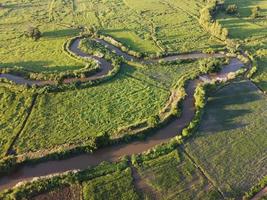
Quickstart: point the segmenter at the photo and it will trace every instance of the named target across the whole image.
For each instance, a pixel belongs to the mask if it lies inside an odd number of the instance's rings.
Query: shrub
[[[238,8],[236,4],[230,4],[232,5],[228,5],[228,7],[226,9],[227,14],[232,14],[230,15],[234,14],[237,14],[238,10]]]
[[[258,6],[254,7],[251,9],[251,18],[254,19],[259,17],[260,15],[260,7]]]
[[[208,59],[203,59],[199,61],[200,67],[200,71],[203,73],[216,72],[220,70],[220,66],[222,65],[222,61],[221,63],[220,60],[213,58],[206,58]]]
[[[6,157],[4,159],[0,160],[0,174],[6,174],[10,172],[15,167],[17,160],[15,156],[10,156]]]
[[[37,40],[41,37],[41,33],[38,27],[31,26],[30,25],[27,29],[26,33],[25,33],[27,37],[29,37],[35,40]]]
[[[211,3],[200,11],[200,15],[199,22],[202,26],[214,36],[222,40],[226,40],[229,34],[228,29],[222,27],[218,22],[213,20],[212,16],[216,10],[217,4],[217,2],[212,2],[214,3]]]
[[[151,127],[153,127],[157,126],[157,125],[160,121],[160,119],[158,115],[153,116],[149,117],[148,121],[148,125]]]

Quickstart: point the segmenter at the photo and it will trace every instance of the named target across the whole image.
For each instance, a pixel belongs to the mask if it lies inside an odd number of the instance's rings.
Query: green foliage
[[[90,168],[80,172],[69,172],[58,175],[58,174],[44,178],[40,178],[36,180],[31,182],[27,182],[23,183],[18,186],[8,190],[1,191],[0,195],[0,199],[7,200],[25,200],[23,199],[28,198],[47,192],[52,191],[59,188],[66,187],[83,183],[81,182],[97,179],[105,176],[110,177],[110,174],[121,174],[121,172],[127,175],[129,174],[129,168],[127,172],[127,168],[128,166],[126,158],[116,163],[110,163],[104,162],[99,165],[95,167]],[[127,176],[128,183],[131,184],[131,178],[129,181],[129,176]],[[137,195],[134,192],[133,195]]]
[[[13,170],[16,164],[17,160],[15,156],[7,156],[9,157],[4,157],[4,158],[0,160],[0,175],[4,175],[7,174]]]
[[[238,12],[238,8],[236,4],[230,4],[232,5],[228,5],[226,9],[227,14],[231,14],[231,15],[239,13]]]
[[[258,18],[260,15],[260,7],[258,6],[254,7],[251,9],[251,18],[254,19]]]
[[[245,194],[243,197],[244,200],[248,200],[252,198],[259,192],[264,188],[267,186],[267,176],[264,176],[260,181],[247,192]]]
[[[218,72],[220,70],[223,63],[222,60],[217,59],[213,58],[206,58],[208,59],[203,59],[199,61],[200,69],[201,72],[206,74],[207,73],[214,72]]]
[[[6,154],[9,147],[13,140],[19,132],[28,113],[32,100],[31,95],[32,97],[32,92],[27,90],[21,89],[11,85],[5,85],[1,84],[0,87],[0,128],[0,158]]]
[[[41,36],[41,32],[38,27],[30,26],[27,28],[27,31],[25,33],[26,36],[31,38],[35,40],[35,41],[39,39]]]
[[[115,172],[115,173],[104,176],[87,181],[83,183],[83,198],[89,200],[96,200],[117,199],[127,200],[130,199],[135,200],[139,199],[139,197],[133,186],[133,179],[131,175],[131,171],[130,168],[125,169],[127,170],[121,171]]]
[[[150,116],[148,119],[148,125],[151,127],[156,127],[160,121],[160,119],[158,115],[154,115],[156,116]]]
[[[228,29],[222,27],[222,26],[218,21],[214,21],[212,16],[216,9],[217,4],[216,3],[217,1],[209,4],[200,11],[200,15],[199,22],[209,33],[219,39],[224,41],[227,39],[228,35],[229,34]]]
[[[266,122],[265,124],[266,114],[265,109],[267,105],[265,96],[260,93],[250,81],[236,81],[212,95],[208,100],[205,111],[200,125],[194,137],[185,144],[187,152],[193,157],[196,162],[214,182],[215,184],[226,196],[225,198],[237,198],[258,182],[258,178],[261,177],[266,165],[264,158],[266,154]],[[250,163],[257,163],[257,165],[253,165]]]
[[[174,87],[174,83],[178,82],[183,76],[186,81],[189,78],[183,74],[191,76],[197,76],[199,72],[197,62],[190,62],[183,64],[162,65],[150,66],[144,66],[141,68],[137,68],[125,65],[123,67],[118,75],[110,81],[97,86],[78,90],[68,91],[68,92],[40,94],[36,102],[36,104],[21,137],[19,139],[15,146],[19,153],[44,149],[50,149],[56,147],[61,144],[77,144],[82,146],[90,143],[92,138],[107,133],[112,139],[121,128],[130,126],[142,122],[152,116],[158,115],[160,110],[164,107],[169,98],[170,90]],[[181,82],[177,84],[182,88],[183,84]],[[121,136],[130,132],[126,131]]]

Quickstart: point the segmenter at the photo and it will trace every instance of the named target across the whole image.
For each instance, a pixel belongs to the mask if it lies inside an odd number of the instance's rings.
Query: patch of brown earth
[[[57,189],[53,191],[41,194],[34,197],[29,200],[80,200],[82,195],[81,188],[79,185],[73,185],[73,186],[62,188]]]

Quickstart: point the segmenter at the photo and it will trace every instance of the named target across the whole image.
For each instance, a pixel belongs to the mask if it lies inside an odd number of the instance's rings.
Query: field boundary
[[[13,149],[12,149],[18,138],[19,138],[25,127],[32,112],[34,106],[36,102],[38,95],[39,94],[34,94],[36,95],[33,95],[31,104],[29,108],[28,109],[27,115],[26,116],[23,122],[22,123],[20,130],[18,132],[10,144],[10,145],[7,150],[5,156],[8,156],[14,154]]]

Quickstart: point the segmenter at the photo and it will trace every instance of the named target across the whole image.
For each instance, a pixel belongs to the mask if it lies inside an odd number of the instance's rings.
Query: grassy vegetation
[[[145,181],[160,195],[158,199],[210,199],[219,199],[221,198],[217,191],[213,188],[211,184],[203,176],[199,171],[188,158],[185,154],[182,153],[178,154],[177,149],[168,154],[166,154],[157,158],[147,160],[138,163],[137,167],[139,172]]]
[[[172,85],[177,82],[184,72],[194,71],[198,69],[198,62],[190,62],[185,64],[146,66],[139,68],[124,65],[118,76],[109,82],[98,86],[85,89],[58,93],[51,93],[38,96],[36,104],[21,136],[16,144],[18,152],[36,151],[44,148],[47,149],[62,144],[85,144],[94,136],[98,136],[107,133],[112,137],[116,136],[116,131],[121,128],[140,122],[159,113],[166,103],[169,97]]]
[[[81,189],[80,185],[72,185],[69,187],[60,187],[55,190],[42,194],[37,195],[30,199],[31,200],[48,200],[46,199],[53,200],[59,200],[57,199],[64,200],[80,200],[82,195],[81,194]]]
[[[229,30],[229,37],[234,40],[238,42],[243,50],[248,50],[251,55],[254,55],[254,57],[259,57],[257,63],[258,72],[253,76],[253,80],[259,87],[265,91],[267,91],[267,87],[266,83],[267,77],[267,54],[259,56],[261,52],[267,51],[267,17],[267,0],[256,1],[246,0],[241,1],[231,0],[225,0],[225,8],[228,5],[237,5],[237,13],[233,15],[226,14],[226,12],[220,12],[217,17],[220,23]],[[260,8],[258,12],[259,17],[251,18],[252,10],[258,7]]]
[[[247,81],[237,81],[222,89],[216,94],[209,98],[200,128],[193,139],[186,144],[186,149],[189,153],[204,170],[207,175],[215,182],[217,187],[222,191],[226,197],[239,197],[256,183],[258,179],[267,173],[265,164],[266,146],[266,125],[265,121],[266,117],[266,97],[261,94],[252,84]]]
[[[83,198],[89,200],[97,200],[116,199],[129,200],[127,199],[137,200],[140,198],[135,190],[133,183],[133,179],[131,175],[131,171],[129,167],[126,170],[113,173],[114,174],[109,174],[105,176],[99,177],[95,179],[85,182],[83,182]]]
[[[216,44],[215,42],[209,40],[209,36],[199,27],[198,22],[196,18],[198,14],[198,8],[203,6],[203,2],[199,0],[192,0],[185,2],[178,2],[171,0],[167,0],[163,2],[159,0],[153,1],[153,7],[149,0],[142,1],[120,0],[105,1],[105,0],[84,1],[78,0],[74,1],[63,1],[45,0],[41,2],[36,0],[31,1],[27,0],[12,1],[2,0],[3,8],[0,9],[0,49],[1,53],[0,58],[0,67],[18,67],[36,72],[62,72],[62,71],[79,69],[83,67],[83,63],[67,57],[62,51],[62,46],[67,39],[78,34],[78,30],[74,27],[80,25],[88,27],[95,26],[102,34],[109,34],[125,44],[132,49],[142,52],[153,53],[161,52],[165,50],[183,52],[187,51],[200,50]],[[42,34],[41,40],[36,41],[25,37],[24,33],[29,25],[38,26]]]
[[[1,111],[0,116],[0,158],[3,157],[7,150],[8,150],[9,146],[13,140],[13,139],[19,131],[28,113],[28,110],[31,104],[32,100],[32,96],[31,92],[24,91],[14,87],[5,85],[1,84],[3,85],[0,85],[0,107]]]

